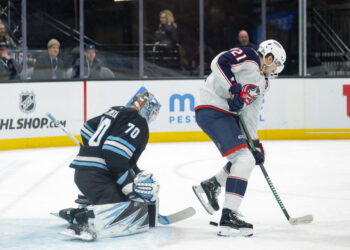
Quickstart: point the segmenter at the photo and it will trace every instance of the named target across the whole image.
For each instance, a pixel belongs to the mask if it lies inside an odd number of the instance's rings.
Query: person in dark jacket
[[[60,45],[59,41],[55,39],[51,39],[48,43],[48,54],[44,54],[38,57],[38,58],[34,67],[33,76],[32,74],[32,79],[39,80],[62,79],[64,79],[64,64],[62,60],[63,59],[58,58],[59,53],[60,49]]]
[[[102,64],[101,60],[96,57],[96,49],[95,45],[91,44],[89,44],[85,46],[84,57],[84,78],[96,79],[100,77],[101,77],[101,72]],[[80,59],[78,56],[75,61],[73,63],[74,74],[73,78],[79,78],[80,74]]]
[[[237,46],[235,47],[250,47],[256,50],[258,49],[258,47],[257,45],[250,42],[250,40],[248,32],[245,30],[241,30],[238,34],[238,39],[239,43],[235,45]]]
[[[165,49],[170,50],[175,49],[177,45],[178,41],[178,38],[177,25],[175,22],[174,16],[170,10],[164,10],[160,12],[160,23],[158,28],[155,33],[155,45],[165,46],[164,47]]]
[[[13,59],[9,57],[7,49],[7,44],[3,42],[0,42],[0,80],[2,81],[19,79],[19,75],[23,67],[19,64]]]

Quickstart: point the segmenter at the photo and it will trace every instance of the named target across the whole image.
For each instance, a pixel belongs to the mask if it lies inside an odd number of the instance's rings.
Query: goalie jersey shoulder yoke
[[[110,109],[102,115],[93,118],[87,121],[81,130],[81,135],[83,140],[84,146],[81,147],[78,155],[71,164],[71,167],[82,169],[95,169],[101,171],[106,171],[116,179],[125,171],[135,165],[148,142],[149,134],[149,130],[148,125],[145,119],[139,115],[138,111],[134,109],[121,106],[117,106]]]

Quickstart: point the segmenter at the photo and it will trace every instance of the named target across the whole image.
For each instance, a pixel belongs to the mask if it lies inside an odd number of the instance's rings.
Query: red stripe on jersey
[[[194,111],[195,110],[196,111],[200,109],[207,108],[213,109],[218,111],[221,112],[229,114],[236,116],[237,116],[237,114],[233,112],[231,112],[218,108],[214,106],[208,105],[202,105],[195,107]]]
[[[249,146],[245,143],[240,145],[239,145],[227,151],[223,154],[221,155],[224,157],[242,148],[245,148]]]

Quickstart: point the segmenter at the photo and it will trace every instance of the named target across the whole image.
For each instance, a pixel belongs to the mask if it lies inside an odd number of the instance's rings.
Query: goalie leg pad
[[[111,237],[127,235],[143,232],[149,230],[149,221],[147,204],[130,201],[126,202],[123,202],[111,204],[90,206],[86,208],[93,211],[95,218],[89,218],[88,223],[90,228],[93,228],[96,233],[98,237]]]

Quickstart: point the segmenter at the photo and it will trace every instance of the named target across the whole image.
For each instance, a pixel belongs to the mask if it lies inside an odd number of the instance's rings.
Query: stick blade
[[[182,210],[178,212],[167,216],[161,215],[158,216],[158,223],[165,225],[171,224],[176,222],[184,220],[193,216],[196,212],[194,208],[193,207],[189,207],[187,208]]]
[[[289,222],[291,225],[308,224],[312,222],[313,221],[313,217],[310,213],[310,215],[306,215],[301,217],[294,218],[290,217]]]

